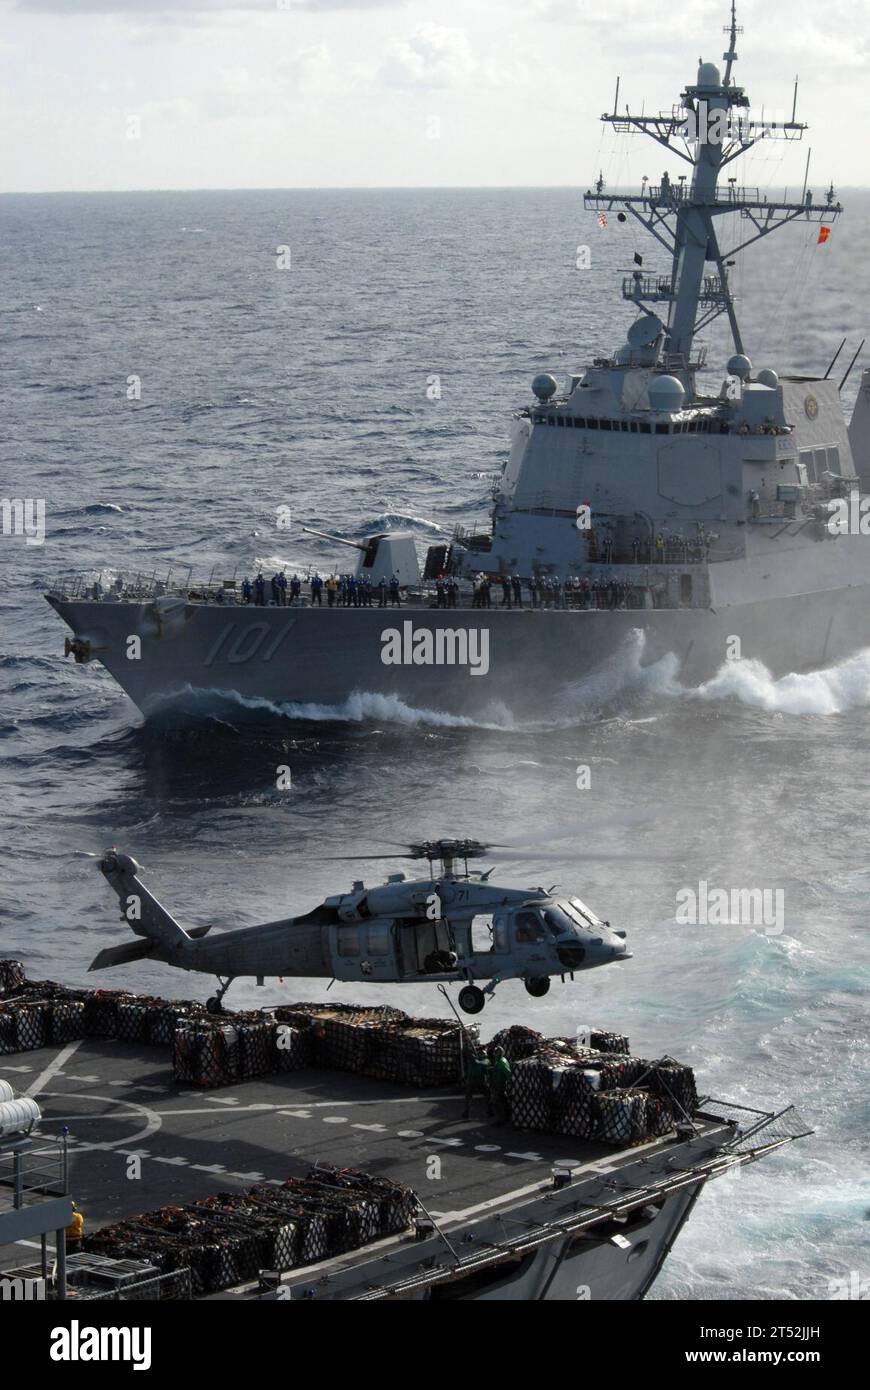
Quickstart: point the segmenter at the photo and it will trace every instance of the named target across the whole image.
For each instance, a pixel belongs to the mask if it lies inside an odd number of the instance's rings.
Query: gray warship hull
[[[661,661],[663,679],[694,687],[713,678],[731,657],[760,660],[774,678],[836,664],[870,644],[870,583],[861,583],[705,608],[650,609],[438,609],[423,603],[388,609],[226,606],[214,603],[182,602],[165,618],[154,602],[87,601],[51,593],[48,600],[73,631],[80,659],[100,661],[147,718],[175,711],[208,712],[226,700],[257,717],[277,713],[322,717],[324,708],[340,716],[390,718],[390,702],[480,722],[569,718],[596,710],[639,682]],[[431,633],[430,652],[456,656],[456,632],[478,662],[413,661],[422,633]],[[385,665],[385,634],[397,633],[403,660]],[[865,553],[863,538],[845,539],[840,544]]]

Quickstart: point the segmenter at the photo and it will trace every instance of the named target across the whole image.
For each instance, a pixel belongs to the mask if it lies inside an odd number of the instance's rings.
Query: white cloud
[[[269,14],[286,11],[372,10],[401,4],[405,0],[15,0],[15,9],[18,13],[35,15],[50,13],[71,17],[96,14],[142,18],[149,15],[162,20],[176,20],[184,16],[231,15],[236,12]]]
[[[386,86],[409,89],[437,89],[473,87],[481,89],[524,84],[527,80],[526,64],[509,43],[507,59],[497,59],[489,56],[482,60],[477,59],[465,30],[424,23],[406,39],[393,43],[375,76]]]
[[[420,26],[408,39],[394,43],[379,71],[380,78],[387,85],[401,87],[447,88],[461,85],[475,73],[477,66],[465,31],[429,23]]]

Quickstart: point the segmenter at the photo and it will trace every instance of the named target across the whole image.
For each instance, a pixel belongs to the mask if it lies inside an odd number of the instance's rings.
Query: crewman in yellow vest
[[[71,1204],[73,1213],[71,1223],[65,1228],[67,1253],[79,1253],[83,1234],[84,1218],[73,1200]]]

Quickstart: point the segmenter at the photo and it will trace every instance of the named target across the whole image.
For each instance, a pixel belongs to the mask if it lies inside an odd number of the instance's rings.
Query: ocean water
[[[0,378],[3,384],[0,496],[46,499],[45,545],[0,536],[0,752],[3,781],[0,954],[25,957],[31,974],[81,982],[97,949],[125,936],[94,859],[114,843],[139,857],[155,892],[187,923],[247,924],[303,909],[385,866],[327,862],[438,833],[530,842],[527,856],[501,862],[495,880],[570,887],[628,934],[634,957],[531,1001],[517,982],[501,985],[483,1017],[483,1035],[519,1018],[553,1034],[593,1021],[628,1033],[640,1055],[675,1054],[695,1066],[704,1092],[766,1109],[795,1103],[815,1136],[706,1191],[655,1287],[655,1298],[828,1298],[855,1272],[866,1282],[867,907],[870,890],[870,651],[825,672],[773,680],[761,664],[731,665],[702,688],[683,688],[670,661],[643,669],[638,649],[583,689],[550,727],[517,723],[509,708],[465,721],[359,690],[344,705],[268,708],[262,728],[240,715],[178,729],[149,729],[106,673],[62,659],[64,631],[39,592],[51,574],[99,565],[148,571],[323,565],[331,548],[300,531],[303,523],[355,537],[389,525],[413,529],[423,544],[487,514],[487,474],[505,460],[509,418],[538,370],[562,374],[621,341],[629,315],[618,296],[619,275],[641,244],[615,226],[601,233],[573,190],[502,191],[306,192],[11,196],[0,199],[4,276],[0,296]],[[854,349],[867,327],[869,194],[856,191],[826,248],[800,224],[769,239],[739,271],[740,314],[755,365],[822,371],[844,335]],[[676,894],[700,884],[783,890],[783,930],[675,923]],[[115,973],[113,984],[204,998],[211,982],[143,964]],[[444,1001],[430,988],[334,986],[335,998],[363,997],[441,1013]],[[260,1004],[322,987],[235,984],[229,1002]],[[729,351],[717,324],[706,339],[717,371]],[[577,244],[592,246],[592,270],[574,269]],[[276,768],[291,766],[292,789],[276,789]],[[276,529],[277,507],[291,507],[291,530]],[[578,790],[577,767],[591,768],[591,789]],[[290,269],[277,269],[278,247],[290,247]],[[128,378],[139,377],[142,398],[128,399]]]

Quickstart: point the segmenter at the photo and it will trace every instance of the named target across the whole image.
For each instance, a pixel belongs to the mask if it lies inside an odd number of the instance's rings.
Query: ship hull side
[[[428,607],[392,609],[229,608],[190,604],[170,624],[156,622],[153,605],[49,600],[147,717],[178,707],[191,712],[224,699],[262,714],[289,706],[302,717],[308,705],[333,707],[341,714],[354,695],[398,700],[415,709],[429,709],[484,722],[506,718],[548,719],[605,703],[664,658],[672,658],[665,675],[692,686],[712,678],[729,657],[758,658],[775,677],[831,665],[870,645],[870,586],[863,585],[710,609],[642,610],[439,610]],[[421,632],[431,634],[432,646],[442,631],[462,632],[477,660],[459,664],[416,664],[412,657]],[[382,658],[387,641],[402,648],[399,664],[386,664]],[[371,704],[371,714],[387,718],[390,710]],[[366,714],[365,701],[354,708]]]

